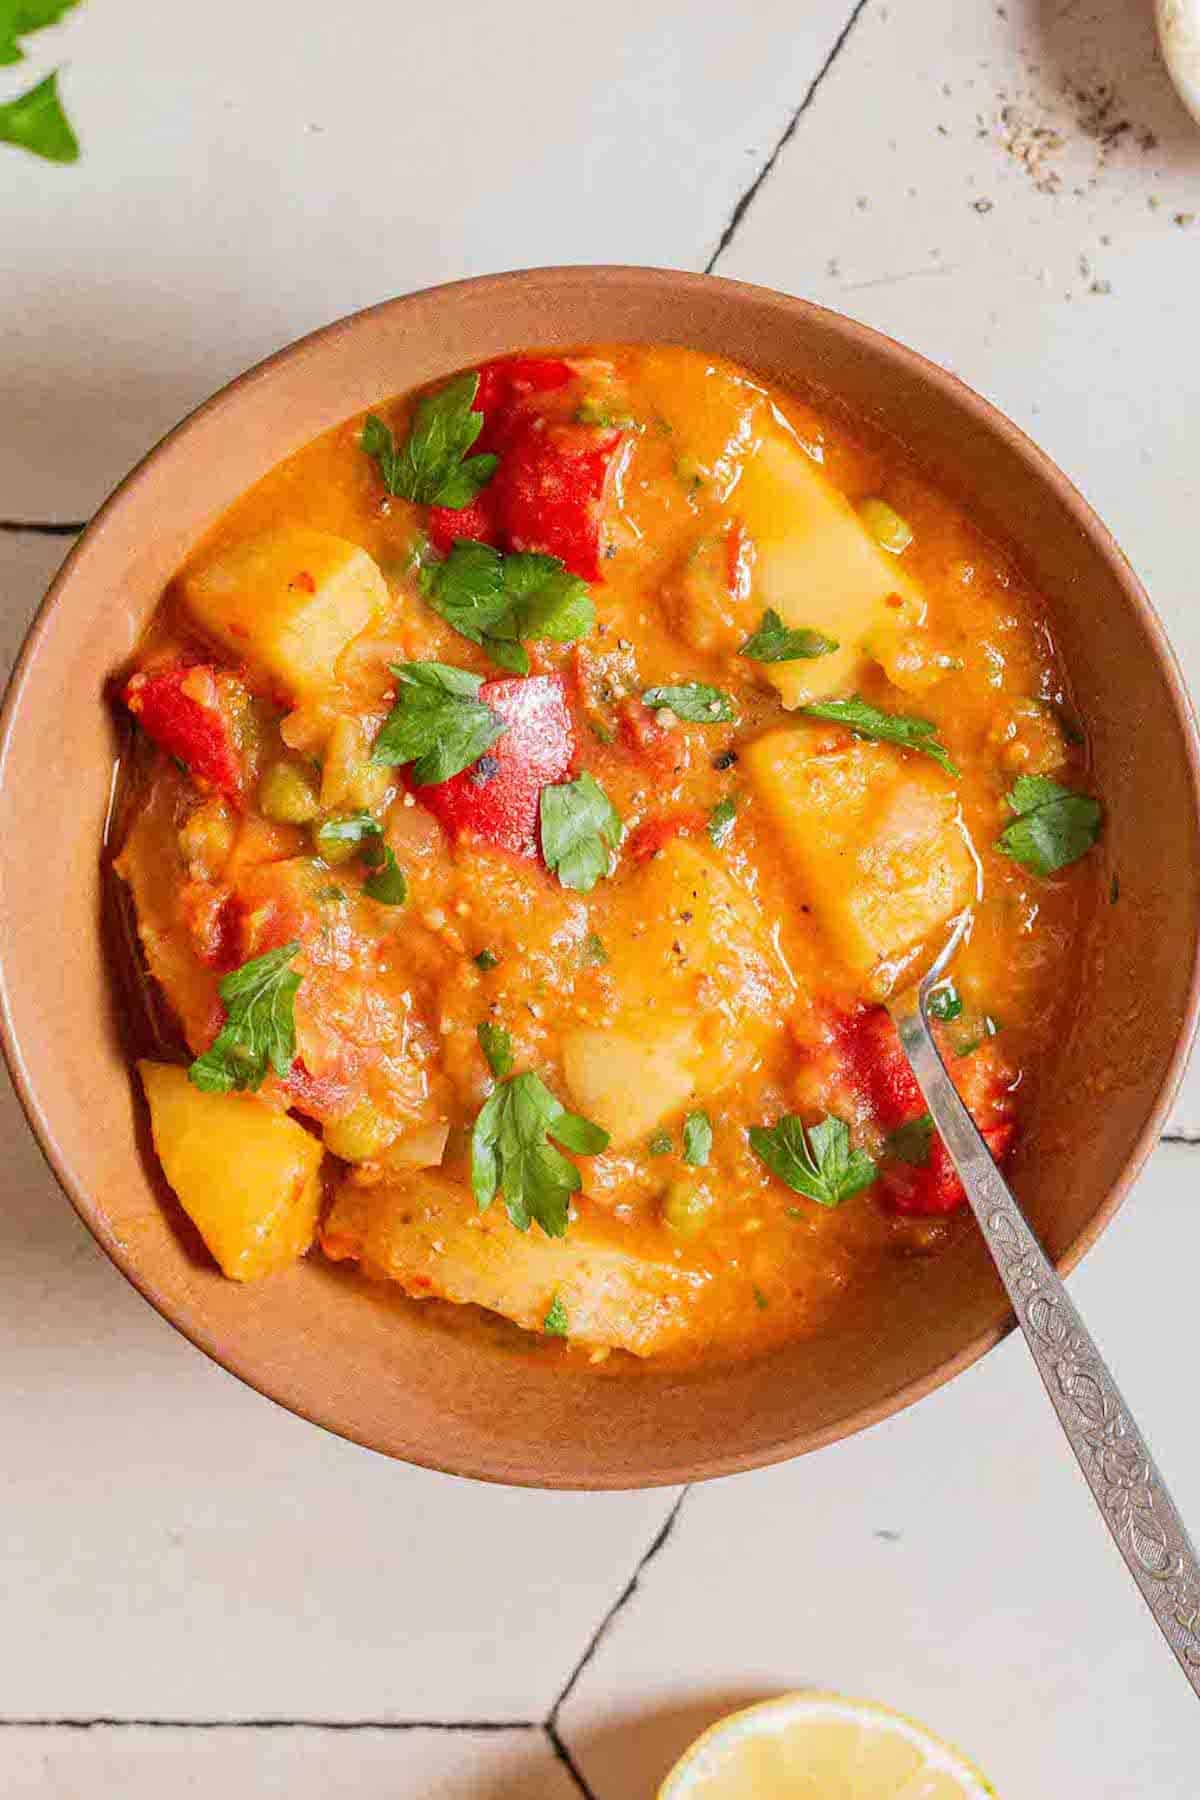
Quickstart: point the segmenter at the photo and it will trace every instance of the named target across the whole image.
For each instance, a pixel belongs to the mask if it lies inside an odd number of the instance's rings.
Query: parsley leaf
[[[313,834],[315,847],[326,860],[333,862],[344,860],[352,853],[346,846],[365,846],[368,840],[378,840],[382,834],[381,824],[371,815],[363,810],[354,813],[328,817],[317,825]]]
[[[648,1155],[657,1156],[671,1153],[673,1147],[673,1143],[670,1133],[660,1127],[648,1139],[646,1147]]]
[[[738,655],[762,663],[771,663],[801,659],[812,659],[832,653],[840,647],[837,641],[814,629],[806,628],[793,629],[786,626],[777,611],[766,609],[758,629],[740,645]]]
[[[851,1149],[849,1127],[841,1120],[828,1114],[819,1124],[806,1128],[798,1116],[786,1114],[772,1127],[752,1127],[749,1132],[751,1147],[770,1170],[789,1187],[824,1206],[836,1207],[874,1181],[876,1170],[872,1158],[860,1149]]]
[[[707,1165],[711,1153],[713,1138],[712,1126],[706,1111],[698,1109],[688,1114],[683,1127],[683,1159],[689,1166],[700,1167]]]
[[[892,743],[924,753],[937,762],[948,774],[957,777],[960,772],[936,737],[937,726],[931,721],[909,716],[889,714],[874,707],[856,695],[847,700],[835,700],[807,705],[801,709],[805,715],[841,724],[863,738]]]
[[[449,665],[431,661],[388,666],[400,684],[395,705],[376,738],[371,755],[372,764],[412,764],[412,778],[419,786],[444,782],[472,764],[510,728],[501,716],[477,698],[482,682],[480,677]]]
[[[63,108],[58,90],[58,71],[54,71],[39,83],[11,101],[0,106],[0,142],[6,142],[53,162],[67,164],[78,160],[80,153],[78,140]],[[0,61],[14,61],[14,57],[0,57]],[[3,31],[0,29],[0,48],[3,48]]]
[[[925,1167],[929,1161],[934,1129],[932,1116],[926,1112],[916,1118],[906,1122],[891,1132],[885,1141],[884,1149],[886,1153],[912,1166]]]
[[[715,806],[709,818],[707,829],[712,842],[717,848],[722,848],[731,836],[736,818],[736,803],[731,797],[726,797]]]
[[[589,931],[580,947],[579,958],[581,965],[585,967],[599,967],[608,963],[609,957],[607,950],[600,936],[594,931]]]
[[[732,697],[721,690],[703,683],[692,682],[646,689],[642,695],[643,704],[652,709],[668,708],[680,718],[691,722],[704,723],[730,722],[737,718],[737,710]]]
[[[4,0],[0,7],[0,67],[23,61],[24,53],[17,40],[56,23],[77,4],[77,0]]]
[[[513,1062],[511,1037],[507,1030],[485,1019],[477,1025],[477,1037],[492,1074],[498,1081],[511,1073]]]
[[[296,941],[248,961],[222,979],[218,990],[227,1012],[226,1022],[211,1047],[189,1065],[189,1080],[202,1091],[220,1093],[261,1087],[269,1063],[280,1077],[288,1075],[295,1058],[294,998],[302,977],[288,967],[301,948]]]
[[[1067,789],[1044,777],[1018,776],[1006,800],[1017,817],[997,839],[995,847],[1039,876],[1047,876],[1083,857],[1099,836],[1102,815],[1100,805],[1093,797]]]
[[[407,879],[390,846],[378,843],[369,843],[363,851],[363,859],[372,870],[362,885],[365,896],[381,904],[391,906],[403,905],[407,898]]]
[[[523,639],[547,639],[569,643],[587,634],[595,624],[594,604],[587,583],[568,572],[558,558],[533,552],[504,555],[484,543],[456,539],[447,557],[432,573],[427,596],[434,609],[458,632],[485,649],[501,666],[519,674],[529,673],[528,657],[519,643]]]
[[[960,1017],[963,1011],[963,1002],[953,981],[948,981],[933,992],[929,999],[928,1010],[932,1017],[942,1022],[950,1022]]]
[[[557,1292],[551,1301],[543,1322],[543,1330],[546,1335],[566,1338],[569,1333],[569,1321],[566,1306]]]
[[[489,972],[499,966],[500,958],[491,949],[484,947],[474,958],[476,966],[483,972]]]
[[[362,448],[376,460],[387,491],[413,502],[459,509],[469,505],[497,468],[498,458],[490,453],[467,458],[466,454],[484,426],[482,414],[472,409],[479,387],[479,375],[472,371],[455,378],[441,389],[418,400],[407,440],[398,448],[390,428],[374,414],[368,414],[361,435]]]
[[[598,782],[586,771],[575,781],[543,788],[540,797],[541,844],[545,861],[564,887],[587,893],[609,869],[610,853],[619,843],[622,827],[620,818]]]
[[[594,1154],[608,1145],[608,1134],[585,1119],[567,1112],[535,1073],[519,1074],[498,1086],[478,1114],[471,1136],[471,1184],[479,1211],[485,1211],[501,1191],[510,1220],[517,1229],[525,1232],[536,1221],[548,1237],[563,1237],[567,1231],[569,1197],[582,1186],[578,1169],[549,1139],[553,1139],[578,1153]]]

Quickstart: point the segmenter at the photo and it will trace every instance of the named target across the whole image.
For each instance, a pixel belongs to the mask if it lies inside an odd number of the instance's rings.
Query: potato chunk
[[[237,1280],[254,1280],[286,1266],[305,1253],[313,1240],[319,1207],[322,1145],[291,1118],[250,1094],[208,1094],[194,1087],[182,1066],[142,1062],[138,1065],[149,1106],[155,1148],[168,1181],[225,1275]]]
[[[785,706],[792,708],[855,688],[863,661],[869,657],[881,663],[890,676],[903,674],[898,661],[911,661],[910,636],[926,617],[924,595],[896,558],[880,549],[848,502],[800,447],[771,428],[747,463],[737,492],[739,512],[758,550],[753,593],[762,606],[773,608],[788,626],[815,628],[838,642],[839,649],[820,658],[765,665],[762,673],[775,685]]]
[[[578,1110],[610,1132],[614,1148],[632,1143],[685,1104],[726,1087],[750,1066],[775,1021],[779,975],[765,926],[753,901],[715,857],[691,842],[676,839],[612,894],[605,926],[614,1008],[605,1024],[569,1029],[561,1041],[564,1074]]]
[[[328,689],[334,678],[334,665],[348,642],[362,631],[388,602],[387,582],[370,555],[348,540],[301,525],[285,525],[238,544],[182,576],[181,591],[185,606],[206,637],[260,668],[296,700],[310,698]]]
[[[573,1342],[624,1349],[642,1357],[670,1347],[686,1335],[692,1303],[708,1283],[706,1274],[677,1267],[668,1249],[660,1260],[627,1251],[612,1239],[614,1228],[582,1207],[564,1239],[551,1239],[536,1231],[521,1234],[512,1226],[500,1201],[480,1216],[468,1190],[438,1172],[397,1175],[371,1188],[343,1182],[322,1231],[322,1248],[331,1259],[359,1259],[368,1272],[398,1281],[412,1296],[475,1304],[507,1317],[525,1329],[540,1332],[555,1295],[563,1302]]]
[[[908,758],[889,746],[857,741],[834,753],[815,751],[820,735],[805,728],[781,728],[756,740],[743,751],[743,765],[777,827],[819,924],[842,961],[876,993],[889,992],[911,953],[976,895],[976,867],[959,821],[956,793],[936,767]]]

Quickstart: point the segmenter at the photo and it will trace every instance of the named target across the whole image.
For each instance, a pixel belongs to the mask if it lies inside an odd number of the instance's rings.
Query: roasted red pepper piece
[[[567,423],[552,424],[533,416],[519,426],[505,450],[492,483],[497,518],[503,539],[510,550],[539,552],[558,557],[571,572],[588,582],[598,579],[600,571],[600,528],[604,491],[614,454],[622,436],[620,430]]]
[[[227,698],[217,680],[217,672],[211,665],[181,663],[157,671],[135,673],[124,688],[123,701],[148,735],[166,752],[184,762],[196,783],[227,795],[237,794],[242,784],[241,761],[227,708]]]
[[[572,381],[575,373],[568,364],[558,359],[514,357],[483,365],[479,371],[479,384],[473,409],[484,415],[484,425],[473,447],[474,452],[503,453],[534,396],[561,389]]]
[[[687,752],[686,742],[680,730],[660,724],[657,714],[636,697],[628,697],[617,704],[616,711],[619,741],[641,761],[657,777],[664,780],[677,776],[684,768]]]
[[[565,779],[576,749],[562,680],[557,674],[486,681],[479,691],[479,698],[507,720],[509,730],[470,768],[442,783],[414,787],[414,793],[453,835],[473,838],[533,859],[539,854],[539,805],[542,788]]]
[[[435,550],[444,555],[448,553],[456,539],[469,539],[499,547],[499,533],[489,487],[485,487],[468,506],[458,509],[433,506],[428,510],[428,531],[431,544]]]
[[[855,1085],[869,1103],[880,1129],[889,1135],[927,1114],[924,1098],[902,1048],[893,1022],[885,1008],[872,1006],[846,1021],[841,1034],[847,1058],[853,1069]],[[944,1145],[935,1132],[930,1139],[927,1161],[917,1165],[885,1154],[880,1171],[880,1192],[889,1209],[904,1216],[937,1217],[954,1211],[966,1201],[962,1186]],[[953,1078],[997,1161],[1011,1148],[1015,1133],[1010,1096],[1011,1072],[994,1046],[985,1043],[969,1057],[949,1064]]]
[[[647,862],[675,837],[697,835],[705,830],[710,816],[700,808],[685,807],[644,821],[631,832],[626,847],[631,858],[638,863]]]

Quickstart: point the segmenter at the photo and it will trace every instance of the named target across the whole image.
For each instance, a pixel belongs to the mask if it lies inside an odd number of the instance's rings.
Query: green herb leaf
[[[78,140],[63,108],[58,90],[58,71],[54,71],[43,80],[13,100],[0,106],[0,142],[9,143],[52,162],[67,164],[78,161],[80,150]]]
[[[487,545],[468,540],[456,540],[446,558],[434,571],[427,594],[432,606],[455,630],[482,647],[503,667],[520,675],[528,672],[529,662],[519,640],[537,638],[569,643],[587,634],[595,625],[595,609],[587,584],[567,571],[559,558],[526,552],[506,556]]]
[[[368,840],[381,838],[382,828],[378,820],[364,810],[350,814],[333,816],[319,822],[313,833],[315,846],[323,856],[331,848],[334,854],[330,860],[343,860],[337,853],[348,845],[364,846]]]
[[[474,958],[476,966],[483,972],[489,972],[499,966],[500,958],[490,949],[484,947]]]
[[[587,893],[608,870],[611,850],[615,849],[621,837],[621,820],[599,783],[586,771],[575,781],[543,788],[540,797],[541,844],[545,861],[564,887]]]
[[[191,1064],[188,1071],[191,1082],[205,1093],[259,1088],[266,1076],[268,1062],[280,1077],[288,1075],[295,1058],[294,998],[302,978],[288,967],[300,950],[299,942],[294,942],[250,960],[221,980],[218,990],[228,1017],[212,1046]]]
[[[927,1112],[901,1125],[886,1138],[884,1147],[887,1154],[912,1166],[923,1167],[928,1164],[934,1131],[932,1116]]]
[[[511,1037],[508,1031],[490,1021],[480,1021],[477,1027],[477,1036],[482,1051],[489,1065],[492,1075],[498,1080],[505,1078],[512,1071],[513,1059]]]
[[[712,843],[719,848],[723,847],[731,836],[736,819],[736,803],[732,798],[726,797],[717,804],[710,816],[707,829]]]
[[[856,695],[847,700],[836,700],[811,704],[800,709],[805,715],[841,724],[863,738],[892,743],[927,754],[950,775],[957,777],[960,772],[936,737],[937,727],[933,722],[910,716],[889,714],[876,708]]]
[[[0,66],[15,64],[23,59],[25,53],[18,43],[18,39],[55,24],[77,4],[77,0],[0,0]]]
[[[369,898],[380,904],[391,906],[402,906],[407,898],[407,879],[390,846],[377,843],[365,846],[363,859],[373,871],[363,883],[363,892]]]
[[[691,1166],[700,1167],[707,1165],[711,1152],[713,1140],[713,1130],[707,1112],[697,1109],[688,1114],[683,1127],[683,1160]]]
[[[843,1121],[831,1115],[807,1129],[799,1117],[788,1114],[771,1127],[751,1127],[749,1134],[751,1147],[772,1172],[790,1188],[827,1207],[836,1207],[874,1181],[876,1170],[873,1160],[862,1149],[852,1149],[849,1130]]]
[[[457,539],[443,562],[434,566],[428,599],[438,614],[457,631],[476,644],[482,643],[484,635],[503,619],[510,606],[503,590],[502,559],[500,553],[489,545],[469,540]]]
[[[560,1295],[555,1293],[542,1323],[545,1335],[566,1338],[569,1334],[569,1323],[567,1311]]]
[[[551,1238],[566,1235],[570,1195],[582,1185],[577,1167],[550,1142],[551,1137],[581,1153],[592,1154],[607,1146],[609,1135],[588,1121],[567,1112],[535,1073],[522,1073],[499,1085],[478,1114],[471,1138],[472,1187],[479,1210],[484,1212],[500,1191],[513,1226],[525,1232],[533,1221]]]
[[[659,1156],[671,1153],[673,1149],[673,1141],[671,1135],[664,1128],[659,1128],[648,1139],[646,1148],[649,1155]]]
[[[769,1302],[767,1297],[759,1286],[755,1284],[752,1289],[753,1296],[757,1310],[764,1311],[769,1308]]]
[[[472,410],[479,386],[479,374],[470,371],[417,402],[407,440],[398,448],[392,431],[374,414],[367,415],[360,440],[365,451],[376,460],[387,491],[413,502],[459,509],[469,505],[497,468],[498,458],[492,454],[465,457],[483,427],[483,414]]]
[[[471,765],[509,729],[501,716],[477,698],[482,678],[449,665],[431,661],[389,666],[400,685],[396,702],[374,743],[370,760],[376,764],[413,764],[412,777],[419,786],[443,782]]]
[[[997,839],[996,847],[1038,876],[1047,876],[1083,857],[1096,841],[1100,830],[1102,814],[1100,804],[1090,796],[1069,790],[1044,777],[1019,776],[1006,800],[1017,817]]]
[[[801,659],[810,660],[832,653],[840,647],[837,641],[814,629],[787,627],[776,610],[766,609],[758,628],[741,646],[738,655],[762,663],[773,663]]]
[[[609,957],[602,940],[596,932],[590,931],[585,938],[580,948],[580,962],[585,967],[599,967],[608,963]]]
[[[947,981],[933,992],[929,999],[928,1010],[932,1017],[942,1022],[950,1022],[960,1017],[963,1011],[963,1003],[957,989],[952,981]]]
[[[652,709],[668,708],[680,718],[688,721],[707,724],[734,721],[738,714],[733,698],[721,690],[703,683],[692,682],[681,684],[656,687],[645,690],[642,696],[644,704]]]

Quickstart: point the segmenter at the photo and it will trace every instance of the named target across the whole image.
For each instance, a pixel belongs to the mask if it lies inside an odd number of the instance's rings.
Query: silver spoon
[[[1200,1564],[1183,1524],[1127,1406],[1063,1284],[1043,1252],[947,1072],[933,1038],[927,1015],[929,997],[970,928],[971,910],[960,915],[947,942],[919,985],[888,1005],[935,1126],[951,1156],[1063,1430],[1127,1566],[1194,1691],[1200,1697]]]

